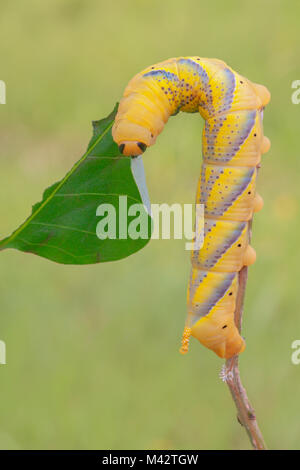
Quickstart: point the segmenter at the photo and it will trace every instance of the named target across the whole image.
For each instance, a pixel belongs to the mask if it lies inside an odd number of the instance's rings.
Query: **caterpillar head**
[[[235,324],[233,318],[221,318],[215,318],[207,316],[197,322],[192,328],[191,334],[199,340],[206,347],[213,350],[219,357],[228,359],[231,357],[244,351],[245,347],[245,340],[241,337]]]
[[[125,119],[116,120],[112,130],[112,135],[114,140],[117,144],[119,148],[120,153],[126,156],[132,156],[134,157],[140,155],[145,152],[146,148],[153,143],[153,137],[151,133],[148,129],[137,124],[131,122]]]
[[[145,152],[147,145],[142,142],[136,141],[137,142],[131,141],[122,141],[119,145],[119,149],[120,153],[126,156],[132,156],[134,157],[139,155]]]

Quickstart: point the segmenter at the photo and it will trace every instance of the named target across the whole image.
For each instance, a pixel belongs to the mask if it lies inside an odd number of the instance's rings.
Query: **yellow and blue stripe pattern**
[[[237,73],[220,60],[195,57],[179,57],[151,66],[134,77],[127,86],[120,104],[112,132],[122,154],[129,156],[137,156],[144,152],[148,146],[153,145],[169,117],[183,111],[193,113],[198,111],[205,120],[202,142],[203,162],[197,190],[196,202],[205,205],[204,243],[202,248],[192,252],[192,267],[188,290],[188,314],[183,337],[181,352],[186,353],[190,334],[221,357],[228,358],[243,351],[245,344],[234,322],[234,314],[238,289],[238,273],[243,266],[252,264],[255,260],[255,251],[249,244],[249,223],[254,213],[262,208],[262,199],[256,192],[257,167],[260,163],[261,155],[269,150],[270,142],[263,134],[262,118],[263,110],[270,100],[270,94],[264,86],[253,83]]]

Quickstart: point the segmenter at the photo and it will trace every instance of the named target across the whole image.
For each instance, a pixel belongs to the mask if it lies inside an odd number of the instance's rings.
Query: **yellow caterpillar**
[[[238,273],[244,265],[251,265],[255,260],[255,251],[249,244],[249,223],[254,213],[262,209],[263,201],[255,190],[257,170],[262,154],[270,149],[270,140],[263,135],[262,117],[264,108],[270,100],[270,94],[264,86],[253,83],[237,73],[221,60],[195,57],[179,57],[149,67],[134,77],[127,86],[119,106],[112,133],[121,153],[127,156],[137,156],[144,152],[148,146],[153,145],[169,117],[181,111],[199,112],[205,120],[202,142],[204,160],[197,190],[196,202],[204,204],[205,216],[204,243],[202,249],[192,251],[192,267],[188,290],[188,314],[183,336],[181,353],[187,352],[190,334],[222,358],[229,358],[243,351],[246,345],[234,322],[234,316],[238,287]]]

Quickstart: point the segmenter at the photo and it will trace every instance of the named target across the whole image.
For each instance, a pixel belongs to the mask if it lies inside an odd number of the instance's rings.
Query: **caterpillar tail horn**
[[[183,333],[182,337],[182,341],[180,350],[179,350],[181,354],[186,354],[188,351],[189,345],[189,341],[191,334],[191,328],[189,327],[185,327]]]

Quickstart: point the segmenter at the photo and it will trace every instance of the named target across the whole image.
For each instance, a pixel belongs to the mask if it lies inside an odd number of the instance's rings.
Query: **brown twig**
[[[265,450],[266,446],[257,422],[255,412],[249,401],[246,391],[241,382],[238,361],[238,356],[236,355],[226,361],[224,368],[222,372],[222,376],[226,382],[229,388],[237,409],[237,418],[240,424],[244,426],[252,445],[255,450]],[[247,280],[248,270],[247,266],[244,266],[239,273],[239,287],[238,291],[235,315],[235,323],[241,333],[244,298]],[[251,221],[249,224],[249,241],[251,237]]]

